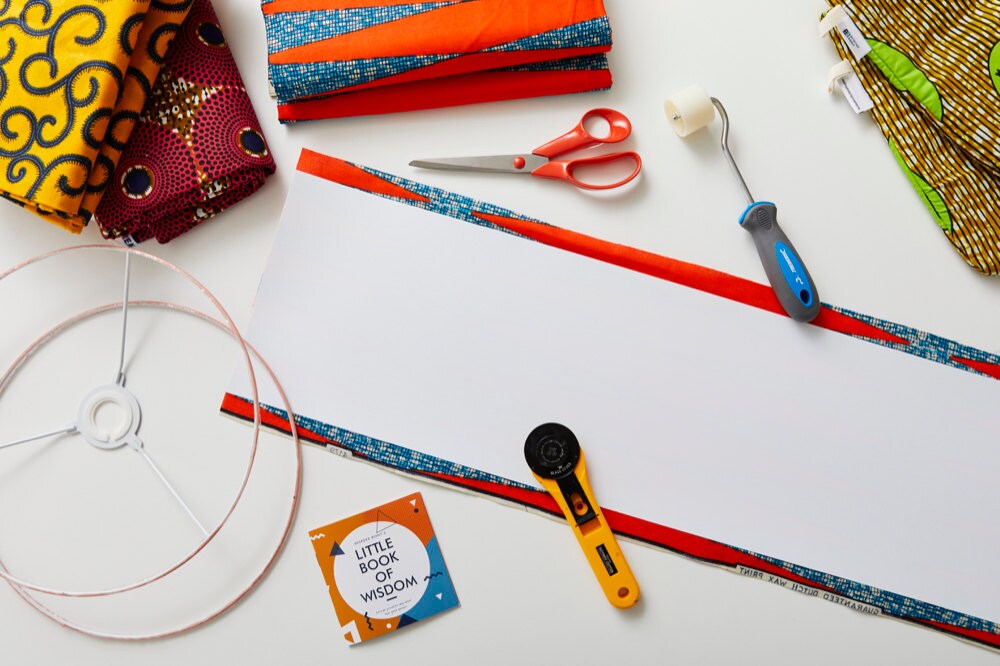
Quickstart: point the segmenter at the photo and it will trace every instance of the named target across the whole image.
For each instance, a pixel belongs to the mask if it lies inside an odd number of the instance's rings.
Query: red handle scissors
[[[633,180],[641,171],[641,157],[635,152],[618,152],[567,160],[553,159],[564,154],[598,145],[620,142],[630,136],[632,129],[629,119],[620,112],[605,108],[596,108],[587,112],[576,126],[565,134],[535,149],[529,154],[497,155],[417,160],[410,162],[410,166],[433,169],[524,174],[566,181],[580,188],[598,190],[617,188]],[[597,184],[578,180],[574,174],[580,167],[619,162],[634,162],[634,167],[630,174],[618,181]],[[595,136],[586,129],[585,124],[596,117],[602,119],[610,125],[607,136]]]

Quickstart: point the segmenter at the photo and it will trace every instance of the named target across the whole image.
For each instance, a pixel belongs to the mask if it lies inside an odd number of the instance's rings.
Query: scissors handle
[[[631,181],[639,174],[642,165],[640,155],[635,152],[620,152],[564,161],[557,161],[551,160],[540,166],[530,173],[534,176],[563,180],[583,189],[602,190],[617,188]],[[574,173],[578,168],[626,160],[632,160],[635,166],[631,173],[621,180],[609,183],[598,184],[582,181],[575,177]]]
[[[565,134],[533,150],[533,154],[545,157],[552,158],[573,151],[597,145],[620,142],[630,136],[632,129],[631,123],[625,115],[618,111],[606,108],[596,108],[587,112],[576,126]],[[585,127],[585,123],[594,118],[603,118],[609,125],[609,131],[607,136],[600,137],[592,135]]]

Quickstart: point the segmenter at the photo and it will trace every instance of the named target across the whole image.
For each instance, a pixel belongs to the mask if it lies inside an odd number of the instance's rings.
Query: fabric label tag
[[[863,59],[871,50],[871,48],[862,32],[850,16],[846,14],[837,24],[837,29],[857,60]]]
[[[756,579],[812,597],[816,597],[851,609],[865,615],[881,616],[883,614],[880,608],[839,595],[832,592],[821,590],[792,581],[788,579],[742,565],[737,565],[737,572],[743,576]]]
[[[837,82],[838,87],[845,97],[854,111],[858,114],[867,112],[874,108],[874,102],[870,96],[864,88],[860,78],[853,72]]]

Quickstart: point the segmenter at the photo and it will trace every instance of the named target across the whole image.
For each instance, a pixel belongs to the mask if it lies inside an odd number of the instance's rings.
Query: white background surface
[[[293,182],[246,336],[280,373],[299,415],[538,488],[522,454],[523,440],[537,425],[554,421],[570,425],[585,450],[590,479],[604,508],[979,617],[1000,617],[993,566],[1000,539],[993,529],[1000,494],[995,436],[1000,383],[830,331],[796,325],[786,318],[595,260],[301,174]],[[338,220],[311,213],[331,199],[338,202]],[[250,396],[245,372],[237,371],[232,392]],[[280,396],[265,389],[260,399],[274,405]],[[303,330],[289,330],[290,319],[309,323]]]
[[[215,292],[240,324],[245,324],[300,147],[305,146],[508,206],[559,225],[762,281],[764,277],[749,238],[735,223],[744,202],[717,147],[718,127],[681,143],[662,119],[662,97],[695,81],[725,102],[733,119],[733,148],[755,196],[778,201],[783,226],[809,265],[824,300],[927,330],[996,352],[1000,350],[1000,284],[976,274],[954,253],[895,164],[877,129],[823,89],[835,50],[814,35],[821,2],[668,2],[607,0],[616,42],[611,58],[616,84],[611,92],[280,127],[266,91],[263,22],[255,2],[217,0],[218,11],[280,169],[259,194],[171,245],[142,248],[182,264]],[[632,543],[623,545],[645,594],[640,606],[624,614],[605,604],[564,525],[307,449],[302,507],[288,548],[271,576],[246,602],[208,628],[177,638],[146,645],[122,645],[76,636],[44,620],[9,592],[0,596],[5,663],[304,663],[308,661],[538,663],[544,659],[652,663],[986,663],[996,656],[925,629],[873,618]],[[175,507],[136,500],[146,477],[116,473],[108,459],[60,445],[21,451],[0,470],[0,527],[4,560],[44,579],[75,586],[119,582],[193,538]],[[307,530],[417,489],[424,493],[463,607],[418,627],[349,651],[342,639],[310,547]],[[158,450],[196,506],[216,520],[234,487],[246,430],[215,418],[214,410],[232,367],[223,338],[192,349],[175,343],[199,332],[185,323],[137,317],[135,361],[129,378],[147,403],[169,405],[146,426],[172,445]],[[538,179],[411,171],[405,164],[415,157],[528,150],[567,128],[588,108],[604,105],[627,112],[636,128],[632,144],[646,159],[642,181],[626,193],[598,198]],[[270,437],[262,452],[268,464],[234,531],[239,535],[179,585],[141,596],[127,620],[98,605],[59,606],[81,621],[123,630],[168,626],[225,597],[274,532],[288,487],[288,449]],[[0,403],[0,434],[5,441],[76,408],[77,385],[88,388],[115,364],[111,320],[104,332],[81,330],[81,344],[57,344]],[[0,289],[5,305],[32,305],[4,318],[3,358],[47,320],[42,310],[82,302],[81,290],[106,284],[100,300],[114,300],[118,262],[96,261],[75,272],[49,273],[26,296]],[[7,265],[42,251],[100,238],[93,228],[78,240],[9,205],[3,207],[0,264]],[[215,429],[212,436],[189,437],[188,429]],[[102,555],[93,543],[112,544]]]

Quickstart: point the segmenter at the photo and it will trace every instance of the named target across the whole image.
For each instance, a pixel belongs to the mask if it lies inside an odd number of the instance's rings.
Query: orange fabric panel
[[[286,64],[336,60],[348,60],[398,56],[448,54],[473,52],[605,16],[602,0],[553,0],[525,2],[521,0],[478,0],[461,3],[286,50],[272,55],[269,61],[273,64]]]

